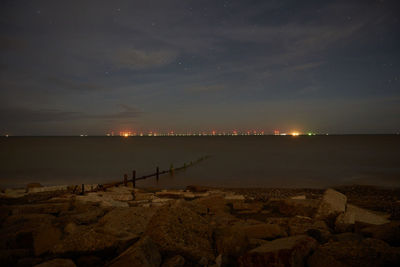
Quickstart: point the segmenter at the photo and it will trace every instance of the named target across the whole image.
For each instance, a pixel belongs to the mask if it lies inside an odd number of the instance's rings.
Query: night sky
[[[320,1],[253,0],[233,1],[204,0],[116,1],[13,1],[0,2],[0,134],[25,135],[103,135],[111,131],[202,131],[263,130],[270,134],[276,129],[282,132],[290,130],[337,133],[398,133],[400,129],[400,6],[399,0]]]

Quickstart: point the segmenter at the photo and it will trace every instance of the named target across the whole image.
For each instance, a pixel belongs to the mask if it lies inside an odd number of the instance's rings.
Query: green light
[[[308,136],[312,136],[313,134],[312,133],[308,133]]]

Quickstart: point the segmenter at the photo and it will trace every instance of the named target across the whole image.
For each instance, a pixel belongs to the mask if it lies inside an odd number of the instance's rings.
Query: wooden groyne
[[[130,179],[126,172],[123,176],[123,180],[104,184],[99,184],[96,188],[89,190],[85,190],[84,184],[82,184],[81,189],[80,191],[78,185],[76,185],[73,190],[73,193],[77,193],[84,194],[84,192],[90,192],[104,190],[108,188],[122,185],[127,186],[130,182],[135,189],[136,185],[136,181],[143,180],[148,178],[155,177],[158,183],[160,175],[167,174],[173,175],[177,171],[185,170],[190,167],[207,159],[211,156],[202,156],[196,160],[185,163],[182,166],[175,168],[173,164],[171,164],[169,169],[160,171],[160,169],[157,165],[155,172],[150,174],[144,175],[136,178],[136,170],[132,170],[132,175]]]

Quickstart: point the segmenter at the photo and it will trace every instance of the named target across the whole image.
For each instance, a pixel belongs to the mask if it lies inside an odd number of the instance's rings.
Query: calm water
[[[138,182],[138,186],[181,187],[192,184],[233,187],[323,187],[333,185],[358,183],[388,186],[400,186],[400,135],[387,136],[260,136],[216,137],[132,137],[128,138],[114,137],[18,137],[0,138],[0,187],[23,186],[29,182],[39,182],[46,185],[63,184],[102,183],[109,181],[122,180],[123,174],[136,169],[138,176],[154,172],[157,165],[162,169],[168,169],[171,163],[177,166],[208,154],[210,158],[181,172],[177,172],[173,177],[166,175],[161,176],[158,186],[154,178]]]

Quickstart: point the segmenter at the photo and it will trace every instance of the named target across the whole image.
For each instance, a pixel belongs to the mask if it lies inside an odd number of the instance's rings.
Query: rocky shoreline
[[[133,189],[130,185],[109,188],[101,191],[76,194],[68,187],[43,188],[38,184],[31,184],[26,189],[5,191],[0,194],[0,261],[5,266],[209,266],[400,266],[400,190],[379,188],[367,186],[348,186],[331,189],[247,189],[211,188],[189,185],[186,190]]]

